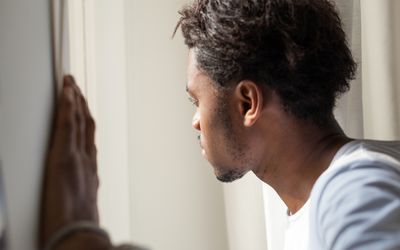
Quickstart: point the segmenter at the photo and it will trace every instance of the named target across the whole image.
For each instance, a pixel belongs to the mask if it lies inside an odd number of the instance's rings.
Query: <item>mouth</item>
[[[199,145],[201,149],[202,156],[207,159],[206,154],[206,152],[202,144],[201,138],[201,134],[197,136],[197,137],[199,144]]]
[[[200,148],[203,149],[202,143],[201,140],[201,135],[200,133],[197,137],[199,144]]]

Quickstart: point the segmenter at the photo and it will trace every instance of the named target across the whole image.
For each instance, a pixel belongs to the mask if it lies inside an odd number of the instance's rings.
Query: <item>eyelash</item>
[[[199,102],[197,102],[199,101],[191,97],[188,97],[189,100],[194,106],[198,107]]]

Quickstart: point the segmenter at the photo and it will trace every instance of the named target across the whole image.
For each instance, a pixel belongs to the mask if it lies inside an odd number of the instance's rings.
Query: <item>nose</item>
[[[201,130],[200,123],[200,115],[198,111],[197,110],[193,117],[192,122],[192,124],[193,128],[199,131]]]

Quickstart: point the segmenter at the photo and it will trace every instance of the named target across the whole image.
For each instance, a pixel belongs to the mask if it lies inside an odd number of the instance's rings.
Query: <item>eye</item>
[[[195,106],[198,107],[199,102],[197,101],[199,100],[194,99],[194,98],[189,96],[188,98],[191,103]]]

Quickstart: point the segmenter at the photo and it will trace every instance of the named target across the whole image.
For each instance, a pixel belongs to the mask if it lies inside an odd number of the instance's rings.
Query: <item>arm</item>
[[[367,166],[354,166],[351,170],[340,173],[335,176],[325,185],[320,197],[320,202],[316,214],[317,224],[321,238],[325,245],[326,249],[339,250],[370,250],[381,249],[379,250],[400,249],[400,173],[387,166]]]

